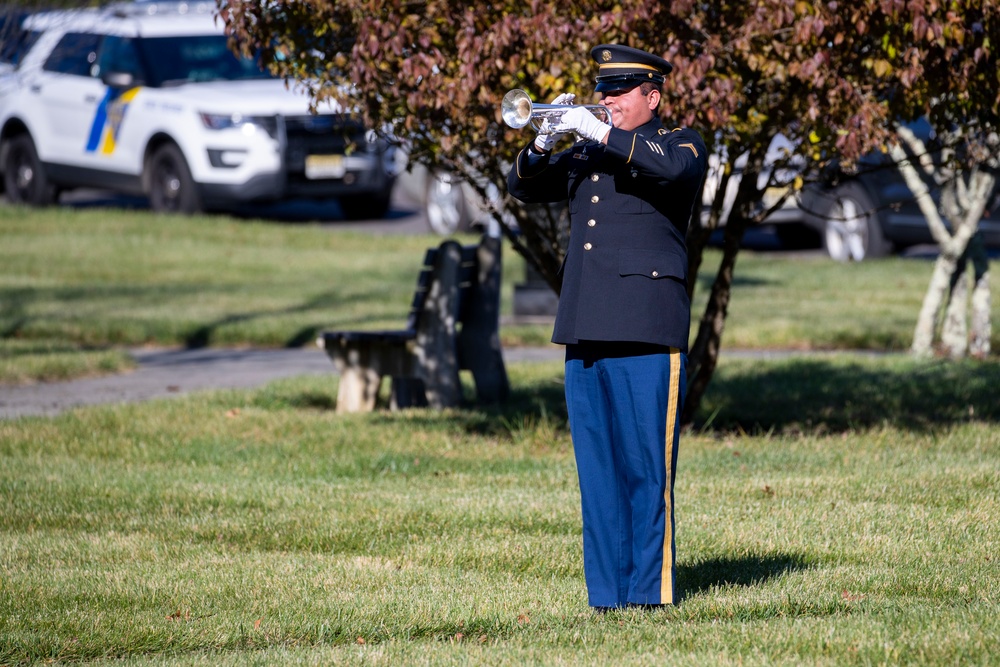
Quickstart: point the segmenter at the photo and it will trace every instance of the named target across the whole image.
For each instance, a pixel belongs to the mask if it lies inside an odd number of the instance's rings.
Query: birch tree
[[[942,352],[953,359],[970,353],[978,358],[989,354],[991,333],[990,315],[989,262],[976,229],[996,191],[1000,79],[993,45],[997,43],[1000,8],[996,2],[940,2],[936,0],[918,0],[914,2],[884,2],[885,16],[875,36],[881,35],[879,46],[871,51],[875,89],[891,111],[895,132],[887,147],[928,223],[939,252],[915,327],[911,351],[918,356],[932,355],[938,333]],[[930,122],[934,146],[924,143],[900,121],[919,116]],[[931,190],[938,192],[936,203]]]
[[[968,353],[981,359],[990,353],[991,324],[990,315],[989,261],[977,230],[989,202],[996,190],[997,136],[991,131],[976,133],[974,126],[951,131],[945,135],[938,159],[932,159],[932,150],[908,128],[901,127],[896,130],[901,141],[892,147],[892,154],[930,228],[939,250],[930,282],[916,325],[911,350],[917,356],[931,356],[936,333],[939,329],[942,350],[949,358],[962,358]],[[933,200],[928,180],[940,188],[939,204]],[[969,327],[967,311],[971,311],[971,332]],[[957,154],[956,147],[962,147],[962,155]]]

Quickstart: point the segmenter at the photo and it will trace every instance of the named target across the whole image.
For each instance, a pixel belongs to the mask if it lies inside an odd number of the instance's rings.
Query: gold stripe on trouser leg
[[[665,444],[665,454],[666,480],[664,493],[665,507],[665,523],[661,575],[661,589],[660,600],[662,604],[672,604],[674,600],[672,566],[674,561],[673,546],[673,515],[671,487],[674,442],[680,390],[680,350],[671,347],[670,356],[670,371]]]

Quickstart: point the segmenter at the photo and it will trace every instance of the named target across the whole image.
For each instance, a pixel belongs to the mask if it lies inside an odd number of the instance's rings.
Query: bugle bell
[[[538,132],[542,131],[543,122],[548,121],[549,126],[547,131],[560,122],[564,113],[575,106],[581,106],[586,109],[602,122],[610,126],[612,123],[610,109],[601,105],[534,104],[524,90],[518,89],[513,89],[504,96],[501,106],[501,114],[504,121],[507,125],[515,129],[520,129],[529,124]]]

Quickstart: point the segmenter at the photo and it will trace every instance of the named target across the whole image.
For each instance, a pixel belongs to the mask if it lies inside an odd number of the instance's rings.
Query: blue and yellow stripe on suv
[[[141,87],[135,87],[120,93],[110,86],[97,108],[87,141],[86,152],[99,152],[106,155],[114,152],[121,124],[129,105],[141,89]]]

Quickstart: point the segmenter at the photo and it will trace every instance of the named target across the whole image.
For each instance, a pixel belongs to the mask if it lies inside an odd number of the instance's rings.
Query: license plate
[[[305,174],[308,179],[319,179],[342,178],[346,172],[346,167],[344,163],[344,157],[341,155],[310,155],[306,157],[305,166]]]

